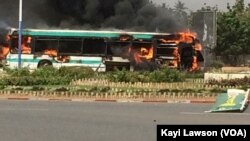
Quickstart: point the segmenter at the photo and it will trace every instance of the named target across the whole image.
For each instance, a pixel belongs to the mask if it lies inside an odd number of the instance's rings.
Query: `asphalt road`
[[[114,103],[92,102],[79,102],[45,101],[0,101],[0,140],[3,141],[119,141],[156,141],[156,125],[159,124],[250,124],[250,108],[246,109],[246,111],[242,113],[205,113],[204,111],[209,110],[212,104],[174,104],[152,103]]]

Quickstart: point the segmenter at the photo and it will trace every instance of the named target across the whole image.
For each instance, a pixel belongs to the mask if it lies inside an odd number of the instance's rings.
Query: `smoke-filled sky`
[[[180,17],[170,10],[165,8],[157,7],[148,0],[38,0],[23,0],[23,27],[30,28],[65,28],[72,29],[70,28],[79,29],[121,29],[141,31],[164,31],[170,32],[182,29],[184,29],[186,25],[185,21],[181,21],[175,17]],[[9,27],[18,27],[18,18],[19,0],[9,0],[7,1],[0,1],[0,28]]]
[[[164,1],[171,9],[178,0],[23,0],[23,27],[28,28],[57,28],[80,29],[106,29],[142,31],[154,31],[171,32],[183,30],[187,27],[186,17],[183,17],[176,12],[167,8],[163,8],[160,6]],[[14,27],[18,27],[18,22],[19,0],[2,0],[0,3],[0,28]],[[184,2],[189,9],[193,9],[192,6],[199,8],[203,6],[202,3],[206,2],[208,6],[212,2],[218,4],[223,3],[219,0],[180,0]],[[233,0],[223,0],[225,5],[227,1],[233,4]],[[244,0],[249,2],[250,0]],[[149,2],[152,1],[153,4]]]

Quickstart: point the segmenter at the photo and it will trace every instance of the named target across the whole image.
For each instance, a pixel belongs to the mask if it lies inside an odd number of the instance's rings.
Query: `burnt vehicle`
[[[142,32],[110,31],[70,30],[22,29],[21,57],[21,67],[28,67],[32,69],[49,65],[54,67],[71,66],[85,66],[90,67],[94,70],[99,71],[111,71],[115,69],[140,70],[153,70],[159,67],[164,66],[176,69],[192,71],[200,70],[200,62],[203,62],[203,58],[201,53],[202,47],[195,34],[190,32],[176,33],[164,33]],[[18,39],[19,31],[16,29],[11,29],[1,43],[1,60],[4,60],[9,67],[14,68],[18,67],[18,56],[20,52],[18,54]]]

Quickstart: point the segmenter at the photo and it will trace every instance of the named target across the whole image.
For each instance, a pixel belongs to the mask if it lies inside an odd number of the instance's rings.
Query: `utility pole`
[[[21,53],[22,49],[22,45],[21,47],[22,41],[22,0],[19,0],[19,26],[18,41],[18,67],[20,70],[21,66],[21,55],[22,51]]]

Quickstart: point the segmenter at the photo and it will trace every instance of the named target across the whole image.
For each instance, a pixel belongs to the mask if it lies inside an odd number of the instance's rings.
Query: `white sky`
[[[190,10],[195,11],[199,9],[203,6],[205,2],[207,6],[215,6],[217,5],[220,11],[222,11],[226,10],[227,3],[229,3],[231,6],[234,5],[234,4],[236,0],[180,0],[182,2],[184,2],[186,7]],[[178,1],[178,0],[152,0],[154,3],[159,4],[165,3],[167,7],[173,7]],[[246,4],[250,3],[250,0],[245,0],[245,4]]]

